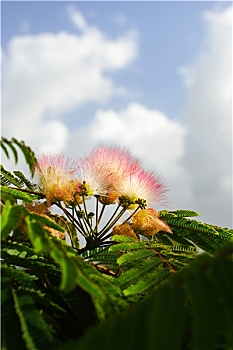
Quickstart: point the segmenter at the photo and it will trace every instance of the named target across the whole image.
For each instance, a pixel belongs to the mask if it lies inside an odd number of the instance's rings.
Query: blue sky
[[[96,26],[113,38],[132,28],[139,32],[139,56],[134,60],[132,68],[115,74],[114,81],[121,83],[127,81],[127,85],[133,93],[137,95],[139,101],[151,108],[160,108],[172,118],[180,118],[185,100],[185,90],[179,75],[179,67],[193,61],[204,44],[202,40],[204,29],[201,13],[206,10],[225,7],[227,3],[205,1],[201,2],[196,1],[186,2],[147,2],[117,2],[113,1],[107,2],[103,1],[93,3],[88,1],[74,2],[26,2],[2,2],[2,44],[5,49],[11,37],[17,34],[36,34],[42,32],[49,32],[56,33],[62,30],[77,34],[77,30],[69,20],[66,11],[68,4],[73,4],[86,18],[89,23]],[[114,103],[119,107],[126,103],[121,99],[115,99]],[[111,100],[108,105],[113,105]]]
[[[65,151],[79,155],[99,143],[113,144],[128,148],[143,160],[145,166],[162,174],[170,189],[170,200],[169,209],[187,208],[201,212],[201,219],[219,225],[232,226],[231,189],[231,85],[231,2],[192,1],[165,2],[88,2],[53,2],[3,1],[1,5],[2,33],[2,131],[4,136],[24,139],[38,154],[45,151]]]

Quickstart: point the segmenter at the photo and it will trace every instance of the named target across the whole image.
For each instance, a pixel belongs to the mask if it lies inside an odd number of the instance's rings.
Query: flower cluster
[[[166,190],[159,177],[152,172],[144,170],[141,165],[138,159],[132,156],[127,150],[115,147],[108,147],[102,146],[93,149],[91,153],[80,161],[79,162],[79,166],[81,178],[85,182],[90,194],[99,195],[102,202],[108,204],[114,203],[118,198],[119,202],[123,197],[122,203],[128,203],[128,209],[133,209],[139,198],[148,204],[156,202],[158,203],[163,201]]]
[[[143,200],[146,204],[163,201],[166,189],[158,177],[152,172],[143,169],[138,159],[132,156],[127,150],[114,147],[109,147],[101,146],[92,150],[90,154],[80,159],[74,160],[61,154],[59,155],[44,155],[40,157],[36,169],[38,175],[40,188],[50,202],[55,201],[62,201],[67,202],[71,201],[74,195],[78,195],[87,197],[96,195],[103,204],[111,204],[118,200],[120,202],[123,197],[122,203],[128,203],[128,209],[133,209],[133,205],[137,204],[138,200]]]
[[[62,209],[68,218],[76,228],[86,239],[93,247],[93,239],[96,239],[100,243],[115,234],[121,234],[138,239],[138,235],[152,236],[160,230],[164,230],[169,232],[169,227],[161,221],[152,209],[145,209],[148,204],[154,204],[163,203],[167,189],[158,176],[154,173],[143,168],[138,158],[132,156],[128,150],[117,147],[110,147],[100,146],[93,149],[88,155],[74,160],[61,154],[57,155],[52,154],[41,156],[35,169],[37,174],[40,191],[45,195],[48,208],[54,203]],[[116,209],[107,222],[101,229],[100,224],[106,206],[111,204],[116,204]],[[87,211],[86,199],[96,197],[96,208],[95,213]],[[118,221],[127,210],[131,211],[129,216],[123,223],[119,225]],[[99,203],[102,204],[102,210],[99,209]],[[72,208],[72,214],[67,210]],[[108,233],[112,228],[112,234]],[[75,213],[76,218],[72,217]]]

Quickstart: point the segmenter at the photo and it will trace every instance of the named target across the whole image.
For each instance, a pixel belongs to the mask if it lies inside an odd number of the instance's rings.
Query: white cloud
[[[4,135],[8,137],[12,136],[21,138],[39,150],[50,147],[56,150],[64,146],[66,130],[65,123],[53,124],[54,128],[51,129],[51,122],[48,122],[47,117],[58,118],[65,113],[89,102],[103,103],[115,95],[124,93],[124,87],[116,86],[107,73],[125,68],[137,56],[137,37],[131,32],[114,39],[109,38],[101,31],[88,25],[81,13],[70,10],[69,14],[78,26],[82,28],[82,33],[78,35],[65,32],[51,33],[42,33],[35,35],[21,35],[13,37],[9,43],[8,49],[3,56],[2,115]],[[63,129],[61,138],[55,137],[53,142],[42,139],[49,127],[52,135],[58,133]]]
[[[69,6],[68,7],[68,14],[70,18],[70,19],[74,25],[76,27],[81,30],[87,30],[88,28],[87,22],[86,21],[83,15],[78,11],[71,5]]]
[[[224,10],[205,13],[203,17],[206,23],[207,35],[205,41],[206,46],[197,61],[183,70],[184,77],[187,88],[188,102],[185,111],[184,122],[188,129],[186,141],[186,152],[183,161],[186,168],[185,176],[190,181],[189,186],[191,191],[188,199],[189,203],[203,213],[205,220],[221,225],[232,225],[232,215],[232,128],[231,124],[232,110],[232,48],[231,44],[232,34],[232,21],[231,8],[229,7]]]

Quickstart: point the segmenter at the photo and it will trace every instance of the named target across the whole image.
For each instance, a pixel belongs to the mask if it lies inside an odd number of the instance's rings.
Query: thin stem
[[[85,215],[82,219],[83,219],[83,222],[85,226],[86,230],[87,231],[89,236],[94,233],[93,229],[89,221],[87,209],[85,201],[85,196],[82,196],[84,209]],[[77,201],[75,198],[75,200],[77,205],[80,211],[82,211],[82,209],[80,205]],[[77,215],[78,217],[78,214]]]
[[[99,239],[104,237],[104,236],[117,222],[124,213],[125,213],[126,209],[124,207],[121,211],[113,221],[111,223],[111,220],[108,221],[107,225],[105,225],[105,227],[101,230],[99,235],[98,237]],[[112,217],[114,217],[113,215]]]
[[[139,209],[140,207],[138,204],[138,206],[134,211],[124,222],[125,223],[129,221],[133,216],[133,214],[134,216]]]
[[[106,207],[106,204],[102,204],[102,206],[100,214],[97,223],[98,221],[98,225],[99,224],[102,218],[104,211]]]
[[[98,197],[96,197],[96,224],[94,230],[96,238],[98,235],[98,228],[102,217],[105,209],[106,208],[106,204],[102,204],[102,206],[99,216],[98,213],[99,204]]]
[[[82,196],[84,209],[86,221],[88,225],[92,232],[92,228],[88,217],[88,213],[86,205],[85,198],[86,197]]]
[[[88,228],[85,221],[83,219],[83,222],[82,222],[78,212],[76,208],[75,207],[75,212],[80,226],[83,232],[85,232],[85,236],[87,239],[88,235],[87,233],[89,233],[88,230]],[[84,223],[84,227],[83,225]]]
[[[77,218],[76,220],[75,218],[67,209],[63,207],[60,203],[56,202],[55,204],[63,211],[71,222],[79,232],[80,233],[86,238],[87,236],[81,222],[78,222]]]
[[[94,230],[96,236],[97,236],[98,228],[98,223],[99,225],[98,218],[98,213],[99,209],[98,204],[99,202],[97,196],[96,199],[96,218],[95,216],[96,220],[96,224]]]
[[[102,233],[111,222],[112,219],[113,221],[113,219],[120,207],[120,205],[119,203],[117,207],[108,221],[99,233],[100,235]]]
[[[153,251],[155,254],[156,255],[163,260],[163,261],[168,267],[171,271],[171,272],[175,273],[175,271],[171,265],[168,261],[168,260],[165,259],[162,254],[156,251],[152,248],[149,248],[149,250]]]

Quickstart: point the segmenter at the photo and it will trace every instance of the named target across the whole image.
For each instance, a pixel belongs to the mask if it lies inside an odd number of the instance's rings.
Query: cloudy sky
[[[60,1],[16,2],[4,1],[1,6],[2,26],[2,135],[9,138],[14,137],[24,140],[38,155],[43,152],[65,152],[75,155],[82,155],[98,144],[117,145],[129,148],[132,153],[140,157],[145,167],[160,174],[170,189],[168,209],[192,209],[201,213],[200,220],[226,227],[232,227],[232,130],[231,126],[232,86],[231,66],[232,62],[232,2],[193,1],[107,2],[94,1],[68,2]]]

